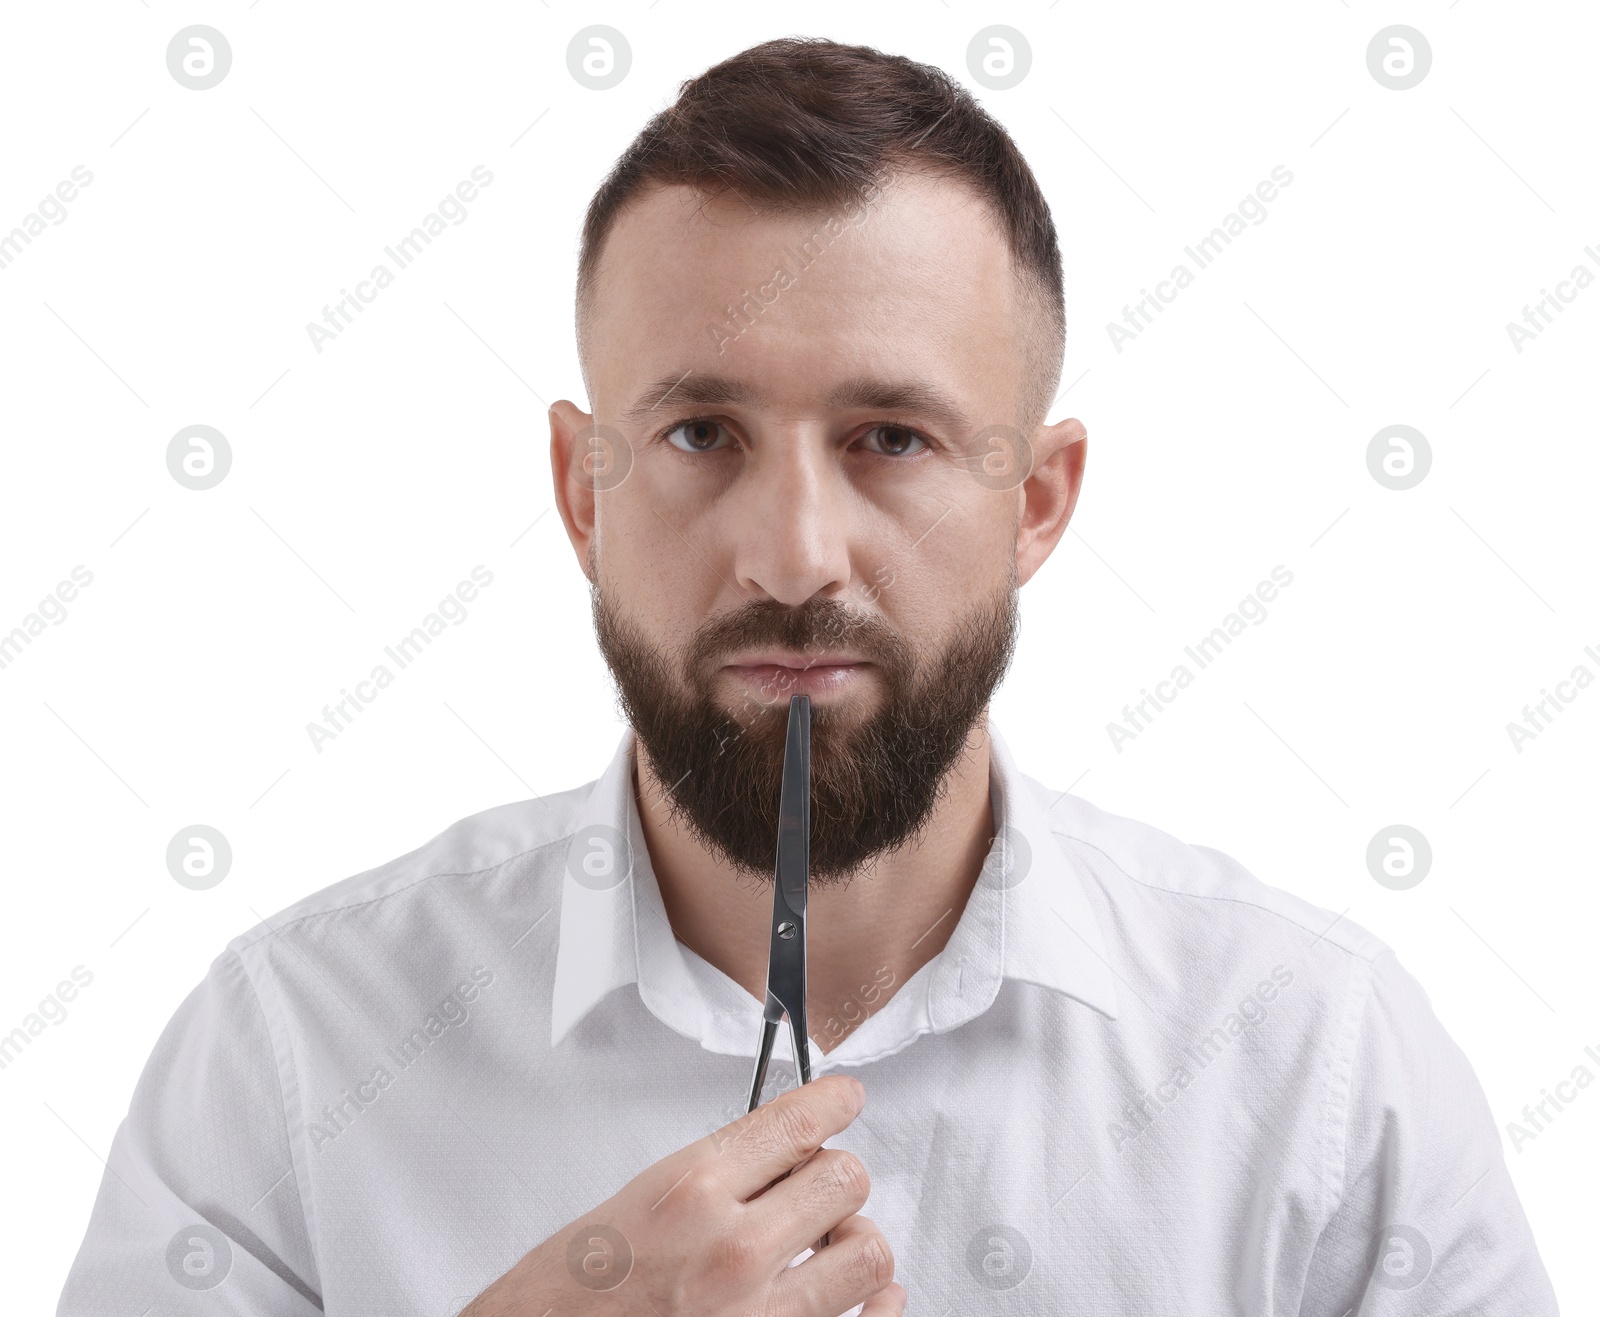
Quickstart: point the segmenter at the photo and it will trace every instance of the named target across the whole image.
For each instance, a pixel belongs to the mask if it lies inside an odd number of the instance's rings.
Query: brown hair
[[[988,202],[1011,251],[1020,288],[1040,306],[1042,324],[1029,334],[1019,421],[1026,429],[1043,421],[1060,377],[1065,335],[1063,276],[1055,226],[1033,173],[1005,129],[955,80],[938,68],[864,46],[844,45],[825,38],[787,37],[752,46],[680,85],[677,101],[654,116],[618,160],[592,198],[583,224],[577,286],[577,323],[581,354],[587,305],[592,297],[606,236],[628,202],[651,184],[690,185],[709,195],[732,189],[754,208],[774,213],[815,213],[858,204],[899,170],[928,170],[964,181]]]

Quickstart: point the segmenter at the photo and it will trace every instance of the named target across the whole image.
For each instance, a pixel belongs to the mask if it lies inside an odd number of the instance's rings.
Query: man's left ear
[[[1020,505],[1016,550],[1018,585],[1026,583],[1053,551],[1070,522],[1082,486],[1087,450],[1087,432],[1080,419],[1068,418],[1049,426],[1041,426],[1034,440],[1030,473],[1019,488]]]

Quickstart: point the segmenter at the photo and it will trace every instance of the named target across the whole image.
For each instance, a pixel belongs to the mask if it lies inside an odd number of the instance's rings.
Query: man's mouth
[[[764,698],[772,699],[793,694],[824,695],[844,692],[858,683],[869,664],[853,655],[822,655],[813,657],[776,653],[745,656],[723,668],[742,683],[760,692]]]

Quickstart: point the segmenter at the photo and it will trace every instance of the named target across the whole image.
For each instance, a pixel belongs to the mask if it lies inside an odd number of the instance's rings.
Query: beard
[[[881,620],[817,595],[796,608],[757,599],[703,625],[674,662],[605,600],[592,574],[591,599],[598,644],[616,683],[622,709],[657,779],[665,785],[671,818],[742,873],[773,881],[789,692],[774,688],[770,704],[751,700],[735,712],[722,707],[713,687],[725,659],[759,647],[812,654],[823,664],[831,650],[849,650],[871,665],[883,689],[875,710],[864,716],[843,704],[812,701],[810,874],[816,885],[842,885],[878,856],[898,850],[918,837],[945,792],[946,780],[1013,658],[1019,625],[1015,563],[1005,588],[961,617],[941,649],[915,646]]]

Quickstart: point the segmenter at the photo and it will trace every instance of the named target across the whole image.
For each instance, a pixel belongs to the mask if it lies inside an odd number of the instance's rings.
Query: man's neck
[[[827,1053],[886,1003],[896,990],[945,946],[977,880],[996,828],[990,798],[990,749],[986,716],[973,730],[922,833],[899,851],[876,858],[846,885],[811,885],[808,898],[807,995],[808,1030],[814,1046]],[[664,905],[676,938],[744,988],[759,1002],[764,1001],[772,914],[772,876],[759,883],[739,873],[671,818],[664,788],[634,742],[634,780],[642,829]]]

